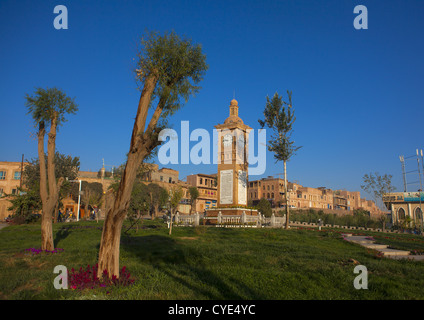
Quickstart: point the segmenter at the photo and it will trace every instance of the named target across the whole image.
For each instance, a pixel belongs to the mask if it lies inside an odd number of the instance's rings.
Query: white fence
[[[260,214],[254,216],[248,215],[244,213],[241,215],[223,215],[219,212],[218,216],[212,217],[203,217],[197,213],[192,215],[182,215],[177,213],[174,218],[174,226],[196,226],[200,224],[200,219],[209,220],[217,220],[216,227],[252,227],[254,228],[267,226],[274,227],[282,227],[285,223],[285,217],[277,217],[273,214],[269,219]]]

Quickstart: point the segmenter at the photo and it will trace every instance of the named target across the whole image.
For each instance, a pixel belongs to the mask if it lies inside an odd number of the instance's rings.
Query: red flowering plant
[[[121,269],[119,274],[119,278],[114,275],[110,278],[109,278],[107,270],[104,269],[102,279],[97,276],[98,265],[97,264],[93,266],[88,265],[86,269],[80,268],[79,270],[71,269],[71,272],[68,271],[68,277],[69,285],[71,289],[76,289],[80,290],[89,289],[102,288],[112,286],[127,286],[133,284],[135,280],[131,276],[127,270],[125,266]]]
[[[59,253],[63,252],[64,249],[59,248],[55,248],[55,249],[51,251],[49,250],[43,250],[39,248],[29,248],[25,249],[26,254],[27,253],[30,253],[34,255],[36,255],[42,253],[50,253],[52,254]]]

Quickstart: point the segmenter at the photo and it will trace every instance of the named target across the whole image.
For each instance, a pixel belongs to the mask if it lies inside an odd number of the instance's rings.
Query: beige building
[[[0,164],[0,221],[3,221],[11,212],[7,209],[11,206],[9,199],[10,199],[9,195],[14,195],[18,193],[18,188],[22,186],[22,173],[25,166],[29,163],[15,162],[11,162],[1,161]]]
[[[187,183],[191,186],[193,186],[197,188],[199,192],[199,196],[193,205],[194,205],[194,211],[201,213],[203,213],[205,209],[215,208],[217,205],[217,179],[216,175],[197,174],[187,176]]]
[[[383,197],[383,201],[386,207],[391,210],[392,216],[392,224],[400,224],[408,217],[418,226],[422,226],[422,221],[424,206],[424,192],[420,192],[404,192],[390,193]]]
[[[250,205],[256,205],[260,200],[260,199],[264,198],[270,201],[273,207],[279,207],[284,204],[284,180],[279,178],[275,178],[271,176],[260,180],[248,181],[248,197]],[[295,205],[295,193],[290,183],[288,183],[290,205]]]
[[[173,169],[167,168],[161,168],[160,170],[158,164],[148,164],[149,169],[144,174],[142,180],[146,183],[153,183],[157,184],[168,191],[170,194],[177,188],[181,188],[183,192],[183,197],[178,207],[178,211],[183,214],[189,214],[191,209],[191,202],[190,195],[188,191],[190,184],[186,182],[179,180],[179,171]]]
[[[382,213],[374,201],[362,199],[359,191],[334,190],[323,187],[315,188],[305,187],[297,183],[288,182],[289,207],[299,209],[314,209],[344,211],[352,211],[358,209],[363,209],[370,212],[371,215],[376,215]],[[262,197],[270,201],[272,207],[280,207],[285,205],[284,192],[284,180],[270,176],[260,180],[248,181],[248,194],[249,200],[252,205],[256,205]]]

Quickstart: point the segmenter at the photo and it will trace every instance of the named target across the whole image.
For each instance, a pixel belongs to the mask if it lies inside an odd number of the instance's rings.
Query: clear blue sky
[[[228,116],[228,107],[234,92],[240,108],[239,113],[245,123],[257,130],[267,96],[292,90],[297,119],[293,136],[297,145],[304,146],[288,164],[288,178],[306,186],[360,191],[363,174],[376,171],[391,174],[398,190],[403,191],[399,155],[414,155],[416,148],[423,148],[424,84],[424,4],[423,0],[393,1],[294,0],[290,1],[111,1],[57,1],[10,1],[0,0],[0,101],[1,115],[0,134],[1,140],[0,161],[20,161],[23,153],[26,159],[37,157],[36,141],[30,136],[35,130],[24,105],[26,93],[33,93],[36,87],[58,87],[77,100],[79,111],[60,129],[57,139],[58,152],[80,157],[81,170],[98,171],[104,158],[107,165],[120,165],[124,160],[128,149],[139,96],[132,72],[139,38],[145,30],[174,31],[202,44],[210,67],[198,95],[193,97],[170,121],[178,132],[181,120],[190,120],[190,129],[203,128],[210,130]],[[168,165],[180,171],[180,179],[191,173],[215,173],[216,165]],[[56,30],[53,26],[54,6],[67,5],[69,30]],[[368,7],[368,30],[357,30],[353,27],[354,7],[361,4]],[[268,152],[266,176],[282,172],[282,164],[274,162],[272,154]],[[407,162],[407,170],[417,170],[416,159]],[[411,192],[419,187],[410,185]],[[411,176],[410,181],[419,179]]]

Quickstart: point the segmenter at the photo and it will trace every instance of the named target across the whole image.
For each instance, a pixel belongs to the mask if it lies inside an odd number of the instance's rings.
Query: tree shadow
[[[158,270],[181,285],[191,290],[202,299],[222,300],[223,299],[241,300],[250,299],[263,299],[259,293],[253,290],[243,283],[243,278],[238,279],[227,274],[219,274],[211,270],[206,264],[202,262],[202,256],[208,254],[176,242],[174,239],[165,236],[149,235],[148,236],[134,237],[121,239],[121,247],[125,250],[133,254],[144,263],[148,262]]]
[[[61,228],[55,233],[54,243],[54,247],[57,247],[58,243],[62,240],[68,237],[71,232],[69,230],[73,228],[70,226],[66,226]]]

